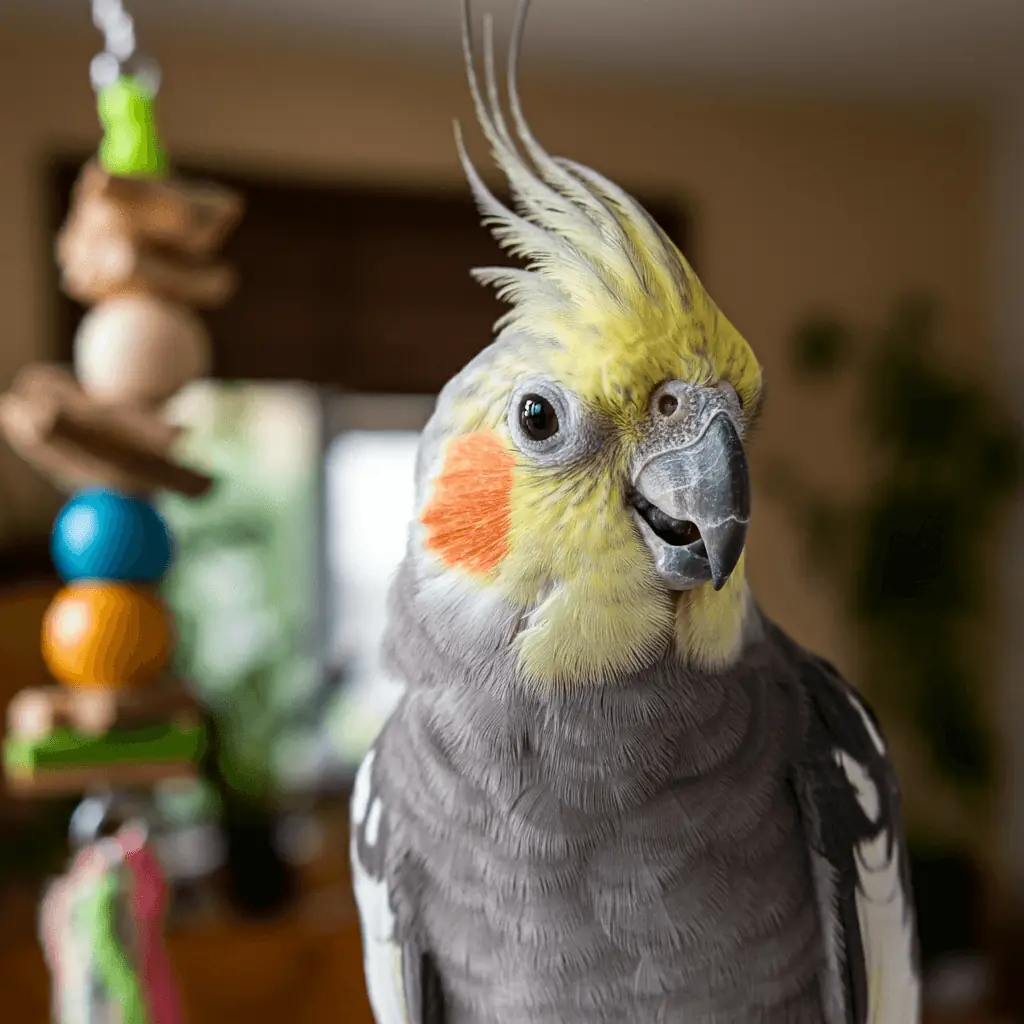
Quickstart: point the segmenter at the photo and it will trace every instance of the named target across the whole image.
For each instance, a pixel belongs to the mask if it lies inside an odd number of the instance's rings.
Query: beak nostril
[[[679,404],[678,399],[674,396],[670,394],[663,394],[658,401],[658,407],[659,411],[663,416],[668,417],[672,416],[677,411]]]

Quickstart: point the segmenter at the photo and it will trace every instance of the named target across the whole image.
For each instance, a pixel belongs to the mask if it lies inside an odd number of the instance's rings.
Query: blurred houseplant
[[[947,368],[934,343],[936,316],[932,304],[917,297],[898,302],[887,325],[874,337],[858,336],[834,317],[810,317],[796,332],[791,353],[793,373],[808,386],[833,387],[843,378],[856,386],[856,428],[870,456],[869,482],[853,501],[835,500],[785,461],[775,462],[771,491],[800,525],[809,562],[829,581],[854,628],[861,660],[859,681],[885,721],[909,735],[918,755],[928,760],[931,777],[955,805],[964,824],[957,836],[927,828],[926,815],[908,816],[925,956],[954,950],[965,938],[942,931],[956,931],[956,884],[969,889],[972,866],[985,868],[999,756],[985,705],[987,667],[976,639],[980,620],[993,610],[995,544],[1001,515],[1020,484],[1024,462],[1016,425],[990,389]],[[976,921],[963,921],[960,931],[977,928]],[[978,913],[978,906],[962,911],[966,918]]]
[[[187,427],[187,453],[207,467],[218,482],[206,499],[186,502],[168,498],[163,505],[179,551],[164,589],[178,625],[178,668],[197,685],[215,723],[216,747],[210,760],[217,808],[226,836],[232,896],[242,912],[262,914],[276,911],[293,894],[293,878],[276,845],[277,798],[289,781],[281,776],[281,748],[299,717],[316,672],[310,639],[315,551],[308,538],[315,507],[317,458],[315,422],[299,389],[204,383],[187,394],[179,404],[176,417]]]
[[[860,682],[885,721],[910,737],[917,757],[927,759],[930,773],[965,823],[956,835],[930,827],[926,814],[907,815],[915,884],[921,907],[924,955],[953,951],[975,939],[981,894],[971,878],[985,866],[999,759],[986,707],[986,666],[977,640],[979,624],[990,611],[999,521],[1021,482],[1024,459],[1016,425],[989,388],[947,368],[935,344],[936,309],[926,299],[908,298],[896,304],[888,323],[876,337],[859,337],[834,317],[810,316],[795,334],[792,352],[793,374],[807,386],[834,387],[844,378],[856,388],[855,422],[870,459],[869,481],[853,501],[836,500],[785,460],[774,461],[770,492],[800,524],[808,560],[831,585],[857,634]],[[964,892],[961,922],[956,923],[956,885]]]

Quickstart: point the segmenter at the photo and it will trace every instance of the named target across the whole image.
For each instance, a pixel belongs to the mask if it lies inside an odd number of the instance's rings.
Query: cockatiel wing
[[[388,809],[378,792],[374,768],[376,751],[372,748],[360,765],[352,794],[350,853],[355,897],[361,926],[365,974],[368,993],[376,1024],[444,1024],[444,1011],[439,979],[433,962],[413,939],[400,936],[394,906],[394,897],[386,868],[390,834]]]
[[[820,911],[827,966],[821,983],[826,1024],[918,1024],[920,1017],[920,978],[916,930],[898,784],[878,723],[870,709],[829,663],[803,652],[800,673],[804,707],[809,711],[804,747],[793,767],[792,777],[810,849]]]

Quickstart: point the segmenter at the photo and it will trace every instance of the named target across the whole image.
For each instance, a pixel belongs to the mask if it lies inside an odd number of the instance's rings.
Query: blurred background
[[[1024,6],[1017,0],[835,0],[536,0],[528,29],[521,92],[534,129],[548,148],[594,166],[639,196],[662,222],[763,362],[770,392],[753,453],[756,511],[749,541],[752,582],[765,609],[803,643],[829,656],[875,703],[892,741],[905,792],[933,1020],[1024,1020],[1020,986],[1024,925],[1024,534],[1018,433],[1024,402]],[[236,299],[207,318],[216,342],[215,379],[182,393],[172,412],[189,429],[188,453],[225,483],[208,501],[164,503],[179,555],[166,589],[182,632],[178,661],[216,717],[221,741],[208,783],[158,792],[167,860],[179,891],[171,944],[193,1020],[369,1021],[347,870],[344,799],[354,768],[396,697],[375,659],[385,591],[405,539],[416,437],[443,382],[488,341],[500,307],[466,272],[501,258],[470,203],[453,146],[452,119],[474,123],[461,65],[458,0],[135,0],[139,40],[165,73],[157,114],[170,155],[184,172],[217,178],[245,193],[247,216],[225,250],[243,280]],[[100,47],[85,0],[0,0],[0,384],[30,361],[68,361],[81,309],[60,295],[52,248],[77,171],[100,139],[87,66]],[[59,495],[0,447],[0,704],[45,676],[38,650],[39,619],[57,587],[46,546]],[[0,799],[0,983],[13,1020],[44,1022],[50,993],[33,933],[39,882],[63,863],[69,805]],[[479,0],[506,39],[514,0]],[[486,169],[484,149],[470,131],[470,150]]]

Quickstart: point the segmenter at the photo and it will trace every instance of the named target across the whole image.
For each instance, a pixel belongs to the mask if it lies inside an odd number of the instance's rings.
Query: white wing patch
[[[906,925],[906,905],[900,877],[899,853],[895,850],[890,858],[886,850],[887,837],[884,833],[863,845],[857,856],[860,890],[857,895],[857,908],[864,948],[869,998],[867,1024],[906,1024],[920,1020],[920,984],[913,966],[911,934]]]
[[[874,723],[864,709],[861,703],[854,696],[850,695],[849,700],[859,716],[867,732],[875,746],[879,754],[886,754],[886,749],[885,744]]]
[[[856,902],[863,946],[868,992],[868,1010],[866,1024],[915,1024],[920,1018],[920,982],[914,965],[913,942],[909,910],[901,878],[900,845],[883,829],[876,837],[861,843],[856,852],[858,883]],[[835,757],[857,795],[860,806],[871,821],[878,822],[881,811],[880,796],[865,767],[843,751],[835,751]],[[885,746],[876,728],[857,700],[850,697],[879,753],[885,755]]]
[[[365,974],[368,993],[376,1024],[411,1024],[405,997],[402,947],[395,939],[395,918],[385,873],[371,871],[360,854],[360,840],[364,850],[382,855],[383,851],[375,850],[381,833],[382,816],[386,813],[381,800],[373,794],[372,773],[374,754],[372,749],[360,766],[354,786],[351,807],[352,832],[350,850],[355,898],[361,923]],[[383,856],[371,858],[383,864]]]
[[[365,756],[358,769],[353,789],[350,811],[353,826],[361,826],[365,820],[371,797],[372,789],[372,768],[376,753],[375,749],[371,748]]]
[[[855,791],[859,804],[866,815],[873,823],[877,823],[881,812],[881,802],[877,787],[864,766],[857,761],[844,751],[839,750],[834,753],[836,761],[843,770],[848,780]]]
[[[372,847],[376,846],[379,836],[381,819],[383,812],[383,806],[380,798],[375,798],[370,807],[366,821],[364,833],[365,840],[368,845]]]

